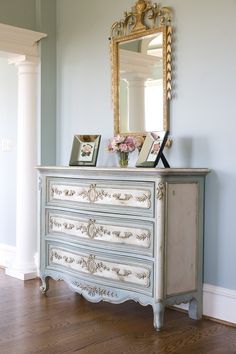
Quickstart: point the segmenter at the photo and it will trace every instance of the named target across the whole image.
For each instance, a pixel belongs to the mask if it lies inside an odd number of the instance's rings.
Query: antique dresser
[[[97,302],[102,300],[117,304],[131,299],[143,305],[152,305],[154,314],[154,326],[158,331],[163,325],[164,306],[189,302],[189,316],[194,319],[202,318],[202,269],[204,214],[204,183],[208,169],[158,169],[75,167],[39,167],[40,193],[41,204],[40,209],[40,275],[42,282],[41,290],[44,294],[48,290],[49,278],[64,280],[74,290],[90,301]]]

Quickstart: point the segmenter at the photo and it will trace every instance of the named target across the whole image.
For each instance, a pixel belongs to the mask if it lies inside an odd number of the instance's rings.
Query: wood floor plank
[[[24,282],[7,276],[0,269],[0,354],[70,354],[74,353],[83,354],[164,354],[168,353],[179,354],[236,354],[236,329],[231,327],[206,320],[196,321],[189,319],[185,313],[167,309],[165,315],[165,326],[163,331],[157,333],[153,327],[153,313],[151,306],[143,307],[135,302],[129,301],[119,305],[115,305],[103,302],[95,304],[89,302],[68,288],[64,282],[56,282],[50,279],[50,288],[46,297],[39,292],[39,279]]]

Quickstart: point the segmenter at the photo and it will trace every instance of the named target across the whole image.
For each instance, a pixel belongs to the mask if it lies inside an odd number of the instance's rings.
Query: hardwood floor
[[[50,288],[46,297],[39,292],[39,280],[33,280],[25,282],[6,276],[4,270],[0,270],[0,354],[29,354],[33,353],[54,354],[70,353],[89,354],[131,354],[135,353],[146,354],[163,354],[167,353],[180,354],[231,354],[236,353],[236,329],[207,320],[197,321],[190,320],[186,314],[168,309],[165,316],[165,329],[161,332],[156,332],[152,325],[152,308],[149,306],[145,308],[133,302],[128,302],[118,305],[114,305],[103,302],[94,305],[73,292],[62,282],[56,282],[50,279]]]

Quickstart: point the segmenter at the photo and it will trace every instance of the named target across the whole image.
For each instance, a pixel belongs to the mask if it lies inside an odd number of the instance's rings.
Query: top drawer
[[[46,198],[46,202],[47,206],[71,207],[70,208],[116,213],[146,216],[153,216],[154,183],[150,182],[141,182],[133,181],[115,182],[103,180],[91,180],[59,178],[47,177],[46,184],[47,191]]]

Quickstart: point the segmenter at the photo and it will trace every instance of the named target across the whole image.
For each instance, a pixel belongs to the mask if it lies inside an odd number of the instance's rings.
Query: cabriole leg
[[[159,331],[160,331],[163,326],[164,314],[164,307],[163,303],[160,302],[153,305],[154,325],[154,326],[158,332]]]
[[[189,306],[189,317],[192,319],[198,320],[202,318],[202,301],[198,299],[194,298],[190,301]]]
[[[46,294],[47,290],[48,292],[49,286],[49,277],[41,277],[41,281],[42,283],[40,287],[40,290],[42,294]]]

